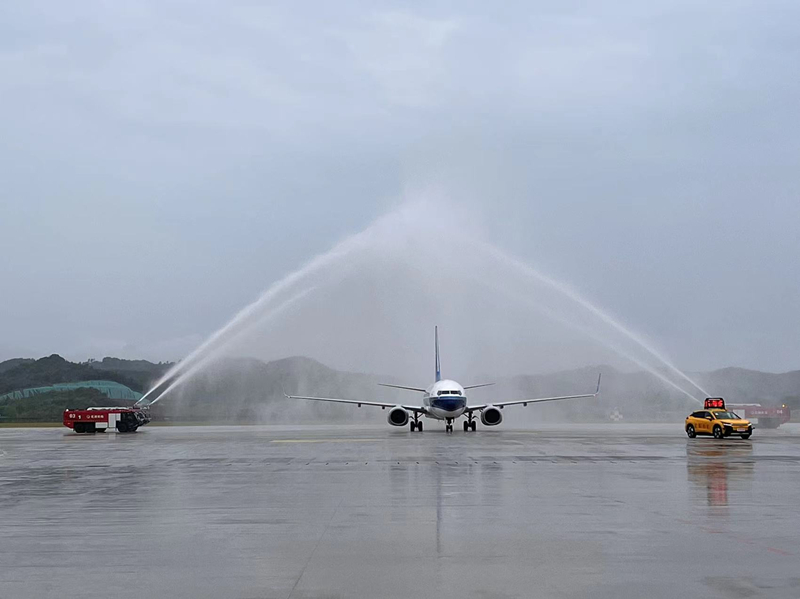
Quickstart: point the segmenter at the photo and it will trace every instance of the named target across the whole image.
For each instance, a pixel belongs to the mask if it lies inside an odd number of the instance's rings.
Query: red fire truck
[[[109,429],[122,433],[135,432],[139,427],[151,422],[149,410],[135,407],[91,407],[84,410],[65,409],[63,417],[63,424],[77,433],[90,433],[105,432]]]
[[[729,407],[743,414],[746,419],[758,419],[758,428],[777,428],[782,424],[789,422],[791,417],[791,411],[789,407],[785,405],[780,407],[764,406],[760,404],[730,404]]]

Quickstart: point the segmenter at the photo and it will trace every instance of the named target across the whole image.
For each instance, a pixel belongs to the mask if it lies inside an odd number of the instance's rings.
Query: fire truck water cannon
[[[77,433],[103,433],[109,429],[120,433],[134,433],[138,428],[147,424],[152,420],[148,408],[130,407],[91,407],[81,410],[65,409],[63,417],[63,424]]]

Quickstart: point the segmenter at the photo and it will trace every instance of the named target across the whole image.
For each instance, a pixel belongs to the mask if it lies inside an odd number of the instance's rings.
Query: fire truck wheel
[[[83,433],[84,431],[84,424],[82,423],[75,423],[74,425],[74,429],[73,429],[75,433]]]
[[[121,433],[125,433],[129,431],[128,424],[124,422],[118,422],[116,425],[117,431]]]

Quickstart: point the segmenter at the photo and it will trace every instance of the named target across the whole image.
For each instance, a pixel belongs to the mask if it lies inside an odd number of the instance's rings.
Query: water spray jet
[[[438,269],[448,270],[456,282],[469,279],[476,265],[483,265],[492,276],[507,272],[515,274],[510,281],[527,281],[554,292],[556,297],[567,298],[570,304],[598,323],[619,335],[666,368],[669,373],[707,395],[701,387],[636,334],[567,286],[487,243],[477,240],[460,245],[452,265],[442,258],[441,248],[419,242],[424,238],[452,232],[451,221],[434,218],[429,207],[423,204],[411,204],[380,218],[364,230],[340,242],[329,251],[314,258],[303,266],[270,286],[258,299],[244,308],[179,363],[169,370],[139,401],[146,401],[159,389],[167,387],[153,403],[201,371],[261,323],[272,321],[302,298],[320,288],[315,278],[353,262],[356,257],[375,260],[377,268],[385,268],[388,261],[395,260],[404,265],[416,257],[422,265],[436,264]],[[595,330],[588,324],[582,324],[508,289],[508,280],[498,280],[491,294],[496,295],[498,290],[558,323],[586,335],[657,377],[663,383],[694,399],[691,393],[644,360]],[[428,287],[406,278],[417,274],[425,284],[426,267],[402,270],[404,278],[399,283],[415,289]],[[300,292],[286,299],[282,299],[299,287]]]

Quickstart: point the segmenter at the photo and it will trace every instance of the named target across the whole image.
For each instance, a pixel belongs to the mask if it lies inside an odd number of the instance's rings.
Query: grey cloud
[[[795,368],[800,354],[798,196],[800,82],[795,75],[800,49],[795,30],[800,11],[794,3],[585,2],[397,5],[378,9],[371,3],[264,6],[252,3],[178,2],[104,3],[11,2],[0,8],[0,92],[3,96],[0,209],[0,278],[0,357],[57,352],[78,358],[135,348],[151,359],[177,359],[270,283],[420,190],[437,189],[488,238],[576,287],[647,336],[684,367],[694,370],[732,364],[778,370]]]

